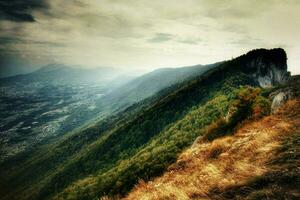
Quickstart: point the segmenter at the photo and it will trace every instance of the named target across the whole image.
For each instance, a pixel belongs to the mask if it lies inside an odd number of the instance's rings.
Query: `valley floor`
[[[175,164],[171,165],[168,170],[163,176],[146,183],[141,181],[124,200],[159,200],[176,199],[180,200],[191,199],[300,199],[300,123],[300,99],[288,101],[285,105],[274,114],[257,121],[245,122],[239,125],[239,127],[232,136],[223,137],[210,142],[199,141],[181,155]]]

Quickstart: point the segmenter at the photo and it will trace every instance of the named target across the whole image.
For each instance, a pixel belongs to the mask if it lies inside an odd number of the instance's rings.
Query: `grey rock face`
[[[271,108],[271,112],[274,113],[275,113],[282,104],[287,101],[288,97],[286,93],[282,92],[281,92],[275,96],[272,102]]]
[[[254,62],[250,64],[253,65],[250,67],[254,67],[258,70],[252,74],[254,78],[258,81],[259,85],[264,88],[269,87],[271,87],[277,84],[282,84],[286,82],[289,79],[290,75],[290,74],[287,70],[286,64],[282,66],[274,63],[269,63],[267,64],[261,61],[261,59],[259,59]]]
[[[290,99],[294,98],[292,97],[294,96],[292,91],[290,90],[280,90],[275,93],[276,94],[271,94],[272,97],[273,95],[273,100],[271,106],[271,113],[276,113],[276,112],[284,103]]]
[[[279,48],[277,49],[273,49],[269,50],[263,49],[253,50],[246,55],[250,58],[246,64],[247,71],[262,88],[271,87],[277,84],[281,84],[287,82],[291,74],[287,70],[287,57],[285,51]]]
[[[279,69],[275,66],[271,68],[266,75],[256,74],[255,75],[260,86],[265,88],[267,87],[271,87],[275,84],[281,83],[280,84],[284,83],[288,80],[289,74],[288,72]]]

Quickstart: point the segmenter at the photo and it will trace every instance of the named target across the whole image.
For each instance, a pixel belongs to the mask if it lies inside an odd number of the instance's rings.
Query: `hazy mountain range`
[[[187,80],[200,74],[217,65],[218,64],[203,66],[199,65],[190,67],[160,69],[138,77],[126,72],[112,68],[81,69],[57,64],[52,64],[43,67],[36,71],[25,75],[19,75],[1,79],[1,89],[3,92],[0,97],[1,105],[1,116],[3,120],[1,123],[1,130],[2,134],[1,141],[1,159],[18,153],[33,147],[37,143],[42,143],[51,138],[61,137],[65,133],[92,121],[99,118],[104,118],[125,109],[133,104],[145,99],[153,95],[157,92],[163,89]]]

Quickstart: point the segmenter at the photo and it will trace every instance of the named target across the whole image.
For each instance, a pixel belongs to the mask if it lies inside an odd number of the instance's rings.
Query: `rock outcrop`
[[[280,91],[274,96],[271,106],[271,113],[275,113],[285,102],[293,97],[293,93],[289,90],[285,90],[287,91]]]
[[[285,51],[280,48],[268,50],[264,49],[259,49],[251,51],[245,55],[249,58],[249,59],[246,65],[247,70],[253,77],[258,83],[262,87],[271,87],[277,84],[281,84],[286,82],[290,78],[290,74],[287,70],[287,56]]]
[[[271,113],[276,113],[277,110],[287,101],[294,98],[298,98],[300,95],[300,76],[298,75],[299,76],[294,76],[290,77],[289,81],[285,84],[281,86],[281,87],[270,94],[270,99],[272,99],[271,109]]]

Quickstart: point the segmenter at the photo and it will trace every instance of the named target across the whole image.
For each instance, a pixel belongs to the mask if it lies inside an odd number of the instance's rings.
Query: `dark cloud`
[[[18,44],[31,45],[43,45],[47,48],[48,47],[64,47],[64,44],[58,42],[42,41],[35,40],[29,39],[24,39],[13,37],[0,37],[0,44],[1,46],[10,45]]]
[[[6,45],[13,44],[17,42],[21,42],[21,40],[19,39],[14,38],[10,37],[0,37],[0,44],[2,45]]]
[[[0,77],[8,76],[20,73],[25,73],[29,72],[33,70],[32,65],[33,67],[34,63],[30,63],[31,61],[35,62],[42,59],[47,59],[48,53],[55,50],[56,52],[60,48],[64,48],[64,44],[55,42],[47,41],[42,41],[13,37],[0,37]],[[33,48],[40,49],[39,53],[37,56]],[[27,48],[30,46],[32,48]]]
[[[173,35],[172,34],[162,33],[157,33],[154,37],[148,40],[148,42],[153,43],[159,43],[168,41],[172,39],[173,37]]]
[[[32,11],[37,10],[48,8],[48,5],[47,0],[0,0],[0,20],[7,20],[17,22],[34,22],[36,21],[33,15],[32,16]]]
[[[2,51],[4,50],[0,49],[0,78],[18,74],[27,73],[33,71],[34,69],[30,64],[27,59],[25,59],[20,55],[16,52]]]

